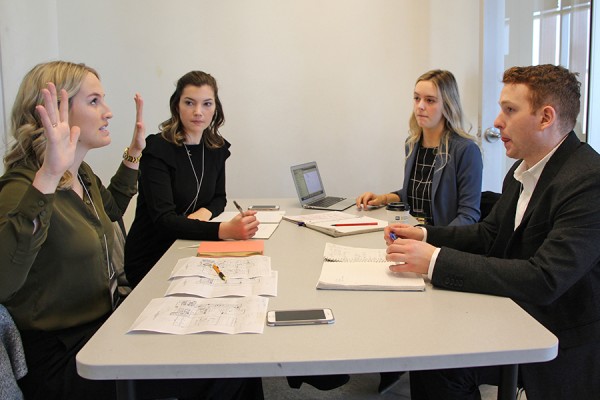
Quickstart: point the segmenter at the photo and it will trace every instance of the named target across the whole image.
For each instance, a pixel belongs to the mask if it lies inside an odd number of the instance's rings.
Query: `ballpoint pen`
[[[393,241],[397,240],[397,237],[395,233],[394,232],[390,232],[389,236]]]
[[[237,202],[237,201],[234,200],[233,202],[235,206],[238,210],[240,213],[243,218],[244,216],[244,212],[242,208]]]
[[[221,279],[222,280],[226,282],[227,281],[227,277],[220,271],[219,267],[215,264],[213,264],[213,268],[214,270],[218,275]]]

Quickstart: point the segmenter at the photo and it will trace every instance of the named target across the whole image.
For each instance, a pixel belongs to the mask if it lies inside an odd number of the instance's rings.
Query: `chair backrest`
[[[27,367],[21,339],[19,332],[9,312],[4,306],[0,304],[0,399],[23,399],[23,395],[16,381],[27,374]]]
[[[491,211],[493,207],[502,194],[490,191],[485,191],[481,193],[480,208],[481,215],[479,221],[482,221]]]
[[[111,259],[117,275],[118,287],[119,294],[121,298],[125,297],[131,292],[131,288],[127,280],[124,269],[124,248],[126,237],[126,230],[122,219],[113,222],[114,232],[115,230],[114,246],[112,250]]]

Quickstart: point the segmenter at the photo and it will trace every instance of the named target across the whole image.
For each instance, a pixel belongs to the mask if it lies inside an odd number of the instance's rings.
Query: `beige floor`
[[[304,384],[300,389],[290,389],[285,378],[263,378],[263,384],[266,400],[308,400],[312,399],[327,400],[410,400],[410,392],[408,378],[408,374],[404,374],[396,385],[384,395],[379,395],[377,389],[379,382],[379,374],[360,374],[358,375],[352,375],[350,381],[345,385],[337,389],[329,391],[320,391],[309,385]],[[497,398],[497,388],[492,386],[484,386],[480,388],[482,396],[482,400],[492,400]],[[526,400],[524,395],[520,400]]]

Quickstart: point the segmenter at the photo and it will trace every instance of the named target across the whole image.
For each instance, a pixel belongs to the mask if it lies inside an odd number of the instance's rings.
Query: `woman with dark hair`
[[[218,130],[224,123],[224,115],[216,81],[211,75],[200,71],[191,71],[180,78],[170,99],[171,117],[159,125],[160,133],[148,136],[140,165],[140,175],[136,214],[125,244],[125,271],[131,287],[135,287],[173,243],[177,239],[204,240],[235,239],[248,239],[254,236],[259,226],[253,211],[247,211],[226,222],[209,222],[211,218],[221,213],[226,206],[225,175],[225,162],[230,155],[229,144],[220,134]]]

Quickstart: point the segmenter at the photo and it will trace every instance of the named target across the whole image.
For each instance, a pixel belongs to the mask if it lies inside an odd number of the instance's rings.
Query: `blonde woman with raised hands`
[[[82,64],[58,61],[36,65],[23,79],[12,110],[11,131],[14,141],[4,159],[6,173],[0,178],[0,239],[3,244],[0,254],[0,300],[10,312],[21,334],[29,373],[18,382],[26,399],[106,398],[114,392],[114,383],[87,381],[79,377],[75,369],[75,354],[109,315],[118,302],[115,274],[109,256],[115,231],[111,222],[121,217],[136,190],[137,164],[129,161],[121,163],[109,186],[105,188],[84,159],[88,151],[107,146],[112,140],[108,128],[112,113],[105,101],[103,88],[96,70]],[[141,118],[143,99],[136,94],[137,120],[129,150],[131,157],[141,154],[145,144],[145,130]]]
[[[86,65],[60,61],[38,64],[24,77],[13,106],[11,121],[11,132],[14,142],[4,158],[6,172],[0,179],[0,300],[10,312],[20,332],[25,352],[28,372],[18,383],[26,399],[116,399],[115,381],[94,381],[81,378],[76,371],[75,356],[117,306],[116,275],[110,259],[114,235],[113,222],[121,218],[137,188],[139,158],[145,146],[145,129],[142,117],[143,100],[139,95],[135,96],[136,122],[131,142],[107,188],[84,160],[89,151],[107,146],[111,141],[109,122],[113,115],[105,100],[105,94],[97,72]],[[234,380],[226,384],[214,380],[163,381],[142,381],[135,386],[141,398],[184,397],[190,393],[198,396],[213,393],[238,393],[245,388],[245,380]]]

